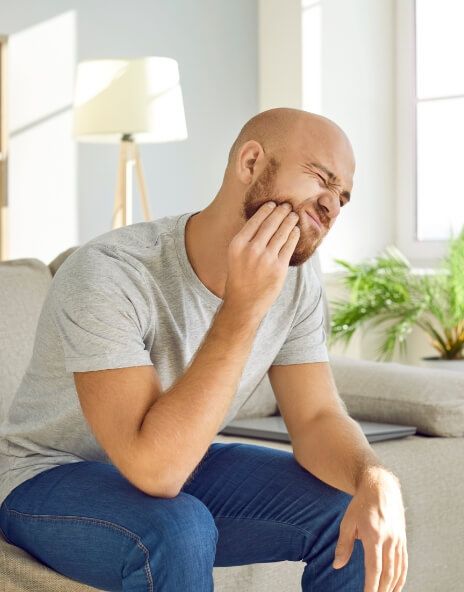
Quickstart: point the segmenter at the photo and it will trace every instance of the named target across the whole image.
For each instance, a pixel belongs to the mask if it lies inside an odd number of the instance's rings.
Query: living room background
[[[403,210],[397,196],[397,35],[399,15],[396,0],[285,0],[235,0],[204,0],[200,2],[138,0],[130,6],[120,0],[105,2],[45,0],[39,4],[28,0],[0,4],[1,33],[8,37],[9,211],[9,258],[31,257],[50,262],[59,252],[109,230],[116,185],[118,145],[78,143],[72,136],[72,106],[75,69],[78,61],[106,57],[170,56],[178,61],[189,137],[183,142],[139,145],[153,218],[204,208],[219,188],[230,145],[244,122],[257,112],[280,104],[325,113],[344,128],[354,145],[357,163],[352,201],[319,249],[329,300],[341,294],[335,257],[356,261],[373,256],[396,241]],[[356,336],[347,352],[355,357],[375,358],[376,338]],[[408,338],[409,363],[433,351],[416,329]],[[140,202],[135,192],[133,222],[143,220]],[[311,12],[313,21],[309,28],[304,20]],[[313,19],[319,10],[319,23]]]
[[[258,112],[257,61],[257,2],[247,0],[187,2],[183,0],[138,0],[129,4],[120,0],[102,2],[58,0],[20,0],[14,3],[0,2],[1,33],[8,35],[10,71],[9,90],[9,152],[10,258],[35,256],[48,263],[59,252],[109,230],[115,190],[119,146],[76,143],[71,134],[74,70],[78,61],[94,58],[154,55],[171,57],[178,60],[189,138],[182,142],[140,145],[153,218],[204,208],[220,186],[229,148],[244,122]],[[143,219],[138,197],[134,202],[134,223]]]

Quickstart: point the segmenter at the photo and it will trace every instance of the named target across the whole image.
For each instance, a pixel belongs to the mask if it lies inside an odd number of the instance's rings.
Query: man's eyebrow
[[[340,184],[340,179],[331,171],[321,164],[316,162],[311,162],[310,166],[317,168],[322,171],[328,176],[329,180],[334,182],[335,183]],[[350,201],[351,193],[345,190],[340,195],[346,198],[347,201]]]

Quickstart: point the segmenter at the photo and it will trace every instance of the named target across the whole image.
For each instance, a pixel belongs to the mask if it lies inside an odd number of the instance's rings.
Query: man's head
[[[279,108],[262,112],[248,121],[241,130],[230,150],[224,179],[242,193],[241,216],[247,221],[264,202],[272,200],[278,203],[289,202],[295,212],[299,214],[300,238],[289,262],[290,266],[300,265],[312,255],[332,226],[342,206],[350,200],[355,164],[352,147],[345,133],[333,121],[321,116],[297,109]]]

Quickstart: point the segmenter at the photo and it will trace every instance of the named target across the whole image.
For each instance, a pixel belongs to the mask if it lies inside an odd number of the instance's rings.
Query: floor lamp
[[[83,61],[78,64],[74,100],[74,135],[79,141],[96,142],[120,142],[119,164],[111,228],[132,224],[134,169],[145,220],[151,219],[145,182],[137,143],[159,143],[187,139],[187,131],[177,62],[173,59],[162,57],[147,57],[135,59],[104,59]]]

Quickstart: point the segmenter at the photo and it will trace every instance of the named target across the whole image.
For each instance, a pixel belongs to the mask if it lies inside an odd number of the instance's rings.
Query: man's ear
[[[250,185],[258,176],[264,166],[264,158],[265,154],[262,145],[258,142],[254,140],[249,140],[242,145],[238,153],[236,163],[236,175],[241,182],[246,185]]]

